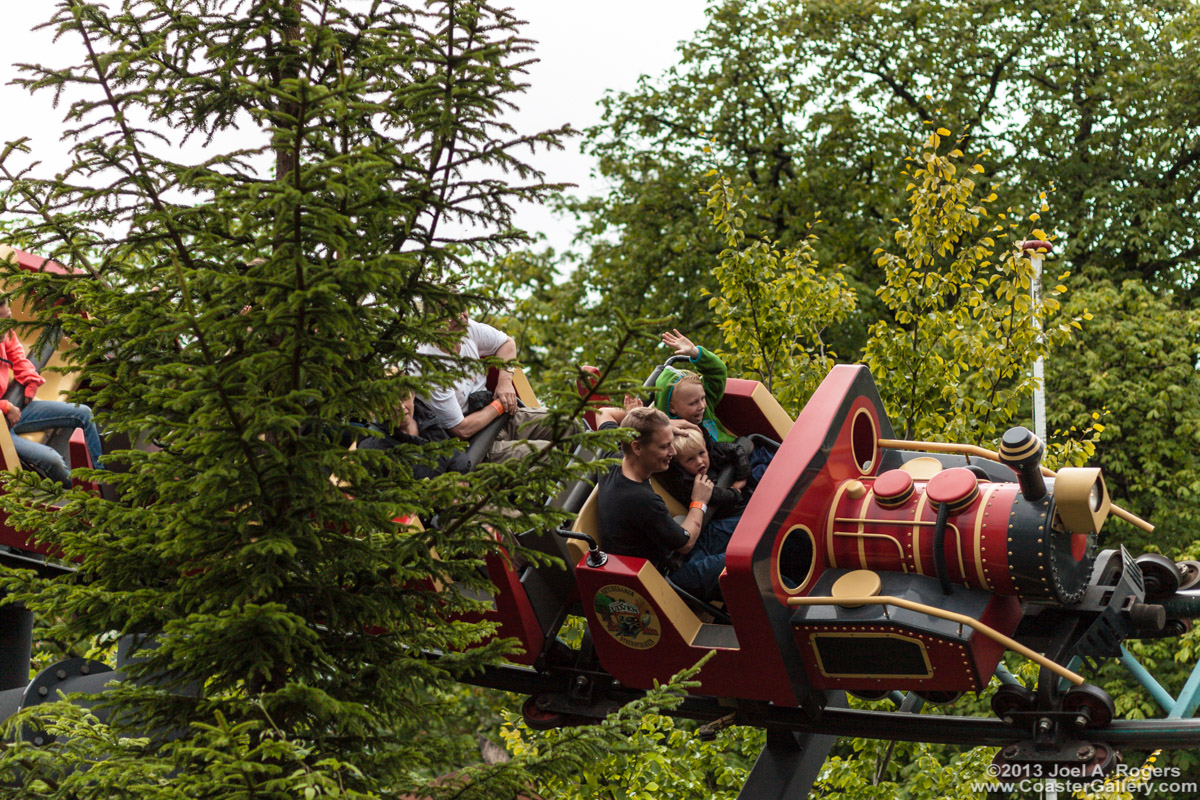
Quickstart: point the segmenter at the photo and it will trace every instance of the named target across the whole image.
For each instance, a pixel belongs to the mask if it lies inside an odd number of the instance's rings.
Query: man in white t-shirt
[[[427,403],[439,425],[457,437],[468,439],[502,414],[510,415],[491,447],[486,460],[496,462],[524,456],[530,452],[530,447],[544,448],[555,434],[543,409],[518,407],[511,366],[500,371],[491,404],[468,414],[468,398],[475,392],[486,389],[487,368],[481,363],[478,369],[469,372],[449,386],[431,387]],[[463,336],[458,345],[458,355],[471,360],[494,356],[509,362],[516,360],[517,352],[514,340],[506,334],[491,326],[471,319],[464,313],[447,325],[450,333],[461,332]],[[432,344],[419,346],[418,352],[428,355],[448,355]]]

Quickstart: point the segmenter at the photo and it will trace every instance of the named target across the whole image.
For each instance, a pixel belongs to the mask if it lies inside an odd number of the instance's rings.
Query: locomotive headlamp
[[[1109,513],[1111,501],[1099,468],[1064,468],[1058,472],[1054,487],[1056,505],[1055,514],[1057,526],[1068,532],[1078,534],[1098,534]]]

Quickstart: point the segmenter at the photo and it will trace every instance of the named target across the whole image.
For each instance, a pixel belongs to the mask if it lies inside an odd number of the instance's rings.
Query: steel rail
[[[815,717],[800,708],[779,706],[758,702],[735,704],[736,724],[757,727],[861,738],[975,746],[1003,746],[1030,739],[1029,731],[1009,725],[998,719],[985,717],[960,717],[899,712],[828,708]],[[1200,745],[1200,719],[1157,719],[1153,720],[1116,720],[1103,729],[1087,729],[1079,733],[1081,739],[1106,743],[1118,748],[1185,750]],[[460,680],[477,685],[525,694],[568,691],[573,674],[590,674],[568,670],[555,670],[557,674],[541,673],[528,667],[500,666]],[[708,722],[724,718],[730,714],[729,700],[688,694],[677,708],[661,711],[666,715]],[[643,691],[617,686],[607,692],[608,698],[619,703],[629,702],[644,695]],[[579,717],[588,717],[587,709],[581,707]]]

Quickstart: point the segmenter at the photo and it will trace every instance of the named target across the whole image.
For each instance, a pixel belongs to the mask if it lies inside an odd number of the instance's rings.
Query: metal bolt
[[[44,686],[38,687],[38,694],[43,697],[48,696],[48,687]]]
[[[41,746],[45,744],[45,740],[43,736],[39,735],[34,737],[33,742],[36,746]]]
[[[1095,755],[1095,748],[1089,745],[1083,745],[1078,748],[1075,755],[1081,760],[1091,760]]]
[[[1051,731],[1053,724],[1049,718],[1042,717],[1038,722],[1038,731],[1045,733]]]
[[[1016,758],[1020,751],[1019,745],[1010,745],[1004,749],[1001,754],[1003,758],[1008,759]]]
[[[84,664],[79,667],[81,675],[88,675],[90,672],[90,667],[88,664]]]
[[[575,678],[574,683],[575,687],[579,689],[585,688],[588,684],[588,680],[586,676],[580,675]]]
[[[1005,715],[1002,719],[1003,723],[1010,726],[1014,725],[1014,717],[1011,715]]]
[[[67,676],[66,670],[61,668],[55,671],[56,677],[60,680],[65,680]]]
[[[1090,721],[1088,716],[1084,714],[1077,714],[1074,719],[1074,723],[1076,727],[1081,728],[1087,727]]]

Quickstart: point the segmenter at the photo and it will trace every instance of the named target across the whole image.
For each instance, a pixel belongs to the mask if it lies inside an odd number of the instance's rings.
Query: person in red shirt
[[[17,434],[59,428],[82,428],[93,466],[100,470],[101,444],[97,428],[92,418],[91,409],[86,405],[36,399],[37,390],[45,381],[27,357],[24,349],[15,331],[9,331],[0,341],[0,397],[6,394],[12,376],[24,387],[24,405],[18,405],[0,398],[0,409],[12,433]],[[30,441],[14,434],[13,441],[19,459],[46,477],[59,481],[67,488],[71,486],[69,466],[58,451],[51,447]],[[8,302],[0,302],[0,319],[11,319],[11,309]]]

